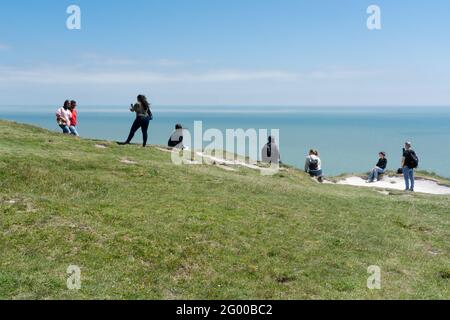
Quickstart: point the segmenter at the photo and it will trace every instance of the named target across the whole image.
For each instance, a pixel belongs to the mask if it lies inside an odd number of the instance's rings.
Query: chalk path
[[[390,177],[386,176],[380,181],[372,183],[366,183],[364,179],[360,177],[356,176],[351,176],[337,182],[337,184],[344,185],[348,185],[362,187],[373,187],[382,189],[401,190],[405,190],[405,183],[403,177]],[[415,182],[415,191],[421,193],[439,195],[450,195],[450,187],[445,186],[439,184],[435,181],[427,179],[418,178]]]
[[[347,185],[361,187],[368,187],[386,190],[404,190],[405,188],[404,178],[397,176],[392,177],[386,176],[380,181],[372,183],[367,183],[363,178],[356,176],[352,176],[339,180],[337,184],[325,179],[324,184],[330,184]],[[207,161],[213,163],[220,168],[229,171],[236,171],[233,167],[238,166],[246,167],[255,170],[261,170],[262,167],[255,164],[247,163],[243,161],[225,159],[209,155],[203,152],[196,152],[196,155],[209,160]],[[433,180],[420,178],[417,178],[415,182],[415,191],[421,193],[437,195],[450,195],[450,187],[442,185]],[[157,147],[158,150],[166,152],[173,152],[169,149]],[[199,162],[192,161],[191,164],[196,164]],[[388,192],[381,191],[385,194],[388,194]]]

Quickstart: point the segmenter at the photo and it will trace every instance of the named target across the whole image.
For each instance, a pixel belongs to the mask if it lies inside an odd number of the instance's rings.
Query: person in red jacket
[[[78,122],[77,121],[77,102],[73,100],[70,103],[70,108],[69,108],[72,114],[72,116],[70,120],[71,124],[69,128],[71,134],[78,137],[79,135],[77,129]]]

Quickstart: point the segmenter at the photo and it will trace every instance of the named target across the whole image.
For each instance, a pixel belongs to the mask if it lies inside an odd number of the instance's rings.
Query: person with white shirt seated
[[[321,160],[319,156],[319,152],[316,150],[311,149],[308,156],[307,156],[305,164],[305,172],[310,174],[311,177],[315,177],[317,178],[319,182],[323,182],[323,176],[322,165]]]
[[[183,134],[183,128],[181,124],[177,124],[175,127],[175,131],[174,131],[169,139],[168,143],[168,147],[173,148],[180,149],[184,149],[183,140],[184,139]]]

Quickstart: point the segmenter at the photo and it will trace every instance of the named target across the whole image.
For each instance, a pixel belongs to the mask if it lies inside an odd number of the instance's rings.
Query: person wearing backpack
[[[310,174],[311,177],[317,177],[317,178],[319,182],[323,182],[323,175],[321,159],[320,159],[318,150],[310,150],[309,154],[306,159],[305,166],[305,172]]]
[[[403,151],[402,164],[402,168],[405,181],[405,187],[406,185],[405,191],[409,191],[414,192],[415,182],[414,171],[418,166],[419,160],[415,152],[412,148],[411,142],[406,142]]]

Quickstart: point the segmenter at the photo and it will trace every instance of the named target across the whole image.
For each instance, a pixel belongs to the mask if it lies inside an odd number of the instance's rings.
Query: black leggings
[[[132,140],[136,132],[139,128],[141,128],[143,137],[143,146],[145,147],[147,143],[148,137],[148,129],[150,121],[150,117],[143,118],[145,117],[137,117],[132,126],[130,133],[126,142],[126,143],[130,143]]]

